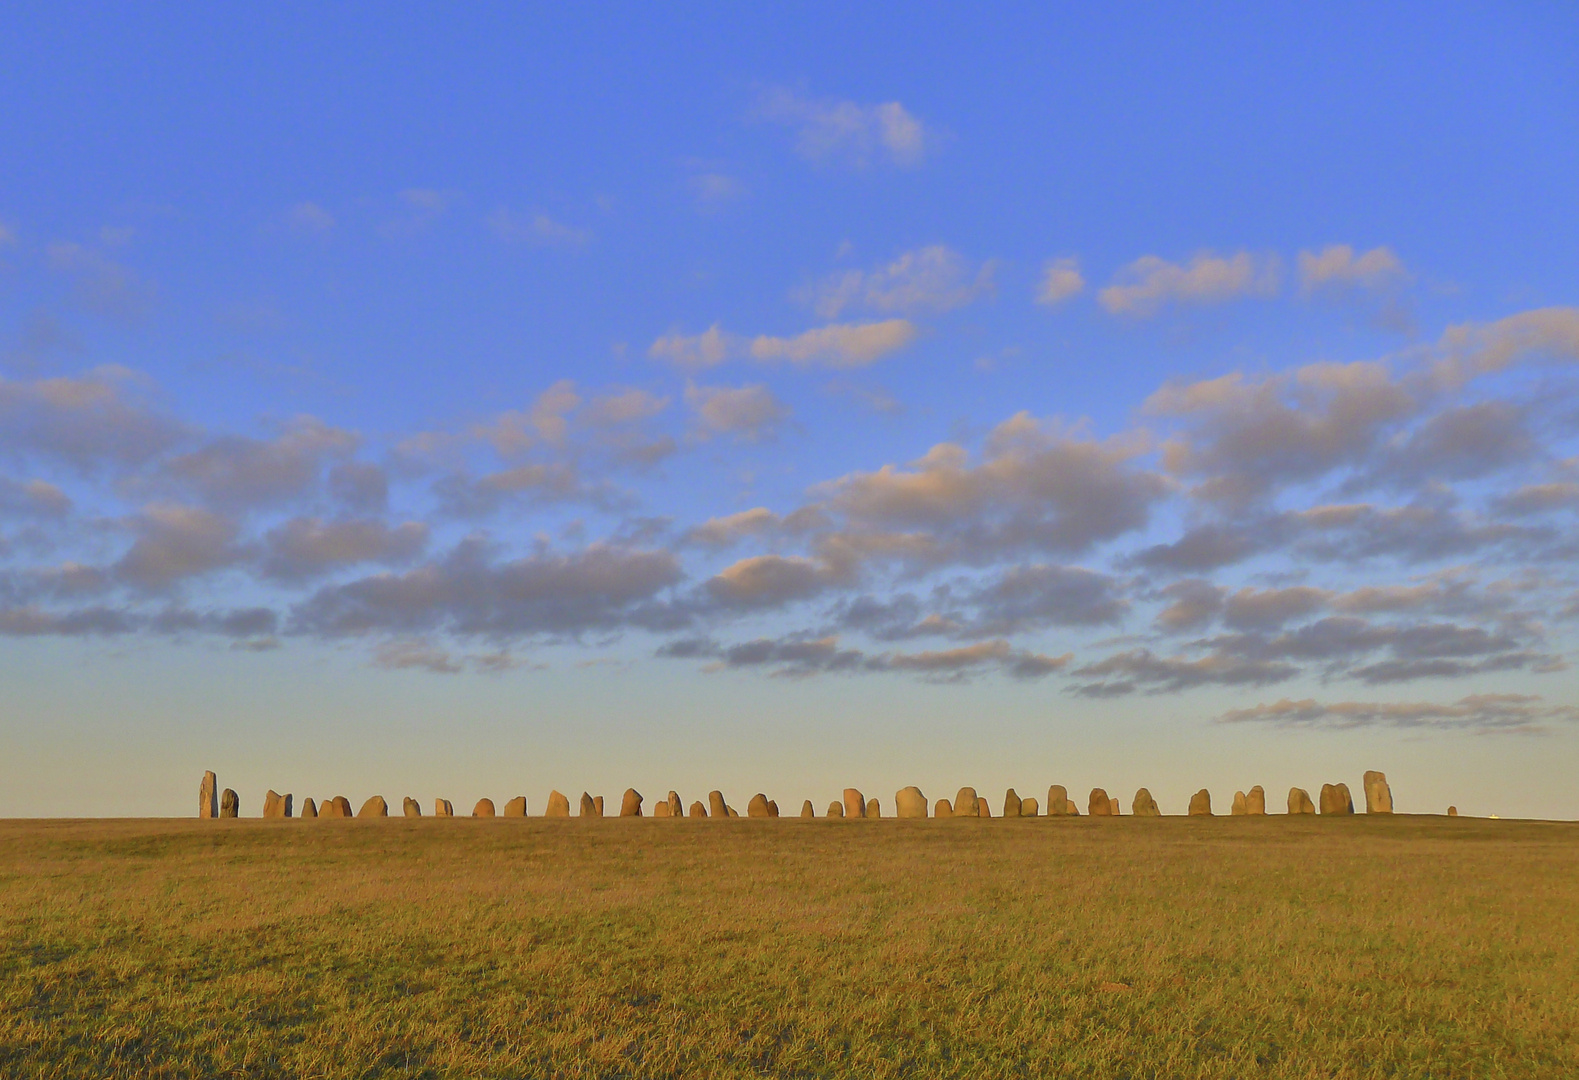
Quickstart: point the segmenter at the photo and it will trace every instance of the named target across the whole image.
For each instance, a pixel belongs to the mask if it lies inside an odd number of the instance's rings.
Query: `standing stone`
[[[481,799],[475,804],[472,816],[475,818],[495,818],[495,806],[491,799],[486,797]]]
[[[1068,798],[1066,788],[1062,785],[1053,785],[1049,788],[1048,797],[1048,816],[1070,816],[1074,811],[1074,805]]]
[[[709,791],[708,799],[710,815],[714,818],[721,819],[726,819],[730,816],[728,806],[721,792],[717,790]]]
[[[1013,788],[1009,787],[1005,793],[1003,815],[1006,818],[1021,816],[1022,808],[1022,801]]]
[[[1152,817],[1160,817],[1160,810],[1154,798],[1146,787],[1138,789],[1132,802],[1132,812],[1135,816]]]
[[[1246,802],[1246,813],[1251,816],[1266,816],[1265,791],[1260,785],[1256,785],[1247,793]]]
[[[708,808],[699,801],[693,801],[689,809],[689,816],[693,818],[705,818],[709,817]]]
[[[1035,796],[1023,798],[1021,804],[1021,817],[1038,817],[1040,813],[1040,804]]]
[[[545,816],[553,818],[568,818],[570,814],[570,806],[566,796],[555,789],[550,792],[546,803]]]
[[[739,812],[733,807],[729,807],[727,810],[727,816],[732,819],[738,819],[740,816]]]
[[[1354,814],[1353,799],[1346,784],[1341,783],[1336,785],[1324,784],[1320,794],[1320,811],[1322,815],[1348,816]]]
[[[684,807],[681,798],[676,791],[670,790],[667,796],[666,801],[670,808],[670,815],[676,818],[680,818],[684,817]]]
[[[290,816],[287,807],[287,797],[279,794],[270,788],[264,797],[263,818],[284,818]]]
[[[1288,811],[1289,815],[1316,814],[1316,809],[1307,791],[1297,787],[1291,787],[1288,798]]]
[[[206,770],[200,784],[198,816],[201,819],[213,819],[219,816],[217,781],[216,773]]]
[[[504,807],[503,816],[523,818],[527,817],[527,800],[525,796],[516,796],[509,800]]]
[[[771,818],[778,818],[780,815],[780,811],[776,800],[769,800],[768,805],[768,816]]]
[[[1211,798],[1209,790],[1202,789],[1191,797],[1188,808],[1188,816],[1214,816],[1211,805]]]
[[[900,818],[925,818],[929,815],[926,798],[919,788],[914,786],[908,786],[895,793],[896,816]]]
[[[833,801],[830,805],[826,816],[830,818],[842,818],[845,816],[843,803],[839,801]]]
[[[857,788],[845,788],[843,794],[844,816],[850,818],[864,818],[866,814],[866,801],[863,795]]]
[[[1384,773],[1377,771],[1366,771],[1363,777],[1363,785],[1367,814],[1393,814],[1393,805],[1390,789]]]
[[[219,817],[224,818],[239,818],[239,797],[235,791],[227,788],[223,792],[221,797]]]
[[[1093,788],[1088,799],[1088,813],[1092,816],[1111,816],[1111,802],[1105,790],[1100,788]]]
[[[642,817],[643,796],[634,789],[629,787],[622,797],[620,817]]]
[[[376,795],[366,800],[357,813],[357,817],[384,818],[388,816],[388,807],[382,796]]]
[[[768,818],[768,802],[765,795],[761,793],[757,793],[749,800],[747,814],[750,818]]]
[[[974,787],[962,787],[957,793],[953,805],[954,816],[969,817],[975,817],[979,816],[977,811],[978,797]]]
[[[671,808],[666,799],[655,802],[653,809],[653,817],[658,818],[670,818],[672,815]]]
[[[1447,816],[1451,818],[1455,818],[1459,816],[1456,805],[1449,805],[1447,812]]]
[[[1244,816],[1248,814],[1248,806],[1246,794],[1242,791],[1236,791],[1233,798],[1231,809],[1231,816]]]
[[[604,798],[601,794],[593,798],[595,812],[595,816],[600,818],[604,816],[605,812],[604,803]]]
[[[449,818],[453,817],[453,807],[451,801],[443,798],[435,798],[435,816]]]
[[[812,801],[808,799],[803,801],[803,807],[801,808],[800,817],[803,819],[813,819],[816,817]]]
[[[1119,801],[1116,797],[1110,796],[1109,799],[1110,815],[1116,817],[1121,815],[1121,805]]]
[[[304,801],[301,811],[300,817],[304,819],[316,819],[318,816],[317,806],[312,798],[308,797]]]
[[[978,818],[983,818],[990,819],[992,816],[988,800],[978,797],[976,801],[976,810]]]
[[[602,817],[600,808],[596,804],[595,800],[588,793],[583,792],[580,799],[579,809],[581,818]]]
[[[420,806],[416,800],[408,796],[403,799],[403,815],[408,818],[422,817]]]
[[[933,816],[936,818],[950,818],[954,816],[952,804],[946,799],[938,799],[934,805]]]
[[[880,801],[875,797],[867,800],[864,809],[864,816],[875,819],[881,818]]]
[[[350,819],[353,815],[351,805],[349,799],[344,796],[336,796],[334,800],[339,812],[339,816],[346,819]]]

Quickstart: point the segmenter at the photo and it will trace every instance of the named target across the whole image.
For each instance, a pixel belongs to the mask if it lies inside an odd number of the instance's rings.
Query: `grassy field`
[[[879,821],[732,820],[0,821],[0,1076],[21,1077],[1044,1077],[1579,1077],[1579,824],[1409,818],[1274,818]]]

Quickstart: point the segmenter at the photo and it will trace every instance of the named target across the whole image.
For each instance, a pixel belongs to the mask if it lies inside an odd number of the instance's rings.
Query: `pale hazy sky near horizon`
[[[1401,810],[1579,818],[1579,9],[1568,3],[1371,5],[804,7],[792,13],[717,5],[229,7],[17,3],[8,8],[0,110],[0,815],[191,814],[204,768],[258,812],[263,792],[455,800],[638,790],[825,804],[851,783],[890,804],[896,787],[1030,793],[1151,790],[1170,814],[1205,785],[1224,812],[1235,789],[1308,787],[1384,769]]]

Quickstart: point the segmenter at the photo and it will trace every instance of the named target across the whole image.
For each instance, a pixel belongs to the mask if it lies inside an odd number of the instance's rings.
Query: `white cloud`
[[[1109,313],[1143,318],[1153,316],[1170,303],[1193,304],[1213,304],[1247,296],[1268,296],[1276,294],[1279,284],[1279,268],[1275,256],[1255,256],[1242,251],[1231,256],[1224,257],[1205,252],[1198,254],[1186,265],[1173,264],[1155,255],[1142,256],[1119,272],[1113,283],[1098,293],[1098,301]]]
[[[850,368],[866,366],[910,344],[918,335],[917,328],[906,319],[892,319],[879,322],[859,324],[835,324],[809,330],[790,338],[763,335],[752,339],[749,355],[762,362],[785,361],[800,366],[820,365],[832,368]]]
[[[845,101],[807,99],[781,88],[765,94],[759,108],[762,117],[797,129],[797,151],[809,160],[820,162],[832,161],[863,169],[879,158],[903,167],[919,166],[935,140],[924,124],[897,101],[868,105]]]
[[[833,274],[800,294],[811,303],[818,316],[829,319],[838,317],[847,307],[857,306],[883,313],[945,312],[970,304],[979,297],[993,293],[996,264],[992,260],[974,267],[958,252],[944,245],[932,245],[902,253],[887,264],[871,271],[851,270]]]
[[[1056,305],[1080,293],[1085,288],[1085,280],[1080,270],[1078,258],[1065,257],[1047,262],[1037,289],[1036,302],[1048,306]]]
[[[649,356],[668,361],[686,370],[697,370],[714,367],[725,362],[738,347],[739,339],[715,324],[702,334],[688,336],[677,332],[657,338],[648,349]]]
[[[771,435],[789,415],[789,410],[763,385],[750,385],[736,388],[687,385],[685,396],[687,404],[695,411],[704,433],[731,434],[744,439],[760,439]]]
[[[510,242],[523,243],[534,246],[578,249],[587,245],[594,237],[589,230],[568,225],[540,212],[522,215],[501,207],[488,218],[488,225],[500,239]]]
[[[1359,254],[1348,244],[1328,245],[1319,253],[1301,251],[1297,259],[1302,293],[1307,296],[1319,291],[1357,289],[1380,291],[1406,281],[1409,275],[1398,256],[1389,247],[1381,246]]]

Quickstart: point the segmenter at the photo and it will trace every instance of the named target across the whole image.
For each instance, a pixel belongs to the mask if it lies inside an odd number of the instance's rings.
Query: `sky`
[[[969,784],[986,794],[1150,790],[1169,814],[1205,786],[1220,809],[1257,783],[1270,797],[1385,770],[1401,812],[1579,818],[1579,11],[1569,4],[1298,5],[905,7],[681,5],[132,6],[22,3],[7,8],[0,114],[0,816],[189,815],[205,768],[258,813],[264,792],[455,800],[624,791],[827,804],[852,783],[885,802],[908,783],[937,798]]]

